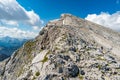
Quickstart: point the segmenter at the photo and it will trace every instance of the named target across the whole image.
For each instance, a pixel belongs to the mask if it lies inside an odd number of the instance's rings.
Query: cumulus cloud
[[[23,7],[15,0],[0,0],[0,37],[11,36],[9,37],[20,38],[34,38],[37,34],[35,31],[34,33],[34,29],[35,30],[39,31],[39,28],[40,30],[42,23],[43,25],[43,21],[40,19],[39,15],[37,15],[33,10],[29,11],[28,11]],[[31,26],[30,29],[26,30],[20,30],[25,28],[22,27],[25,26],[23,27],[28,26],[26,27]],[[30,31],[29,31],[32,27],[33,31]]]
[[[5,25],[14,26],[18,27],[19,25],[17,21],[8,20],[10,21],[6,20],[2,20],[0,21],[2,25]]]
[[[35,38],[33,37],[37,36],[37,34],[33,32],[28,31],[24,31],[17,28],[9,28],[2,26],[0,26],[0,37],[4,37],[7,36],[17,38]]]
[[[97,15],[98,14],[89,14],[85,19],[96,23],[102,25],[106,27],[108,27],[115,30],[120,31],[120,11],[116,11],[118,12],[111,14],[103,12],[101,12],[101,13]]]
[[[0,22],[3,22],[5,24],[4,22],[7,22],[7,24],[14,25],[19,25],[20,22],[21,24],[21,22],[27,25],[35,27],[33,26],[37,26],[40,27],[43,22],[40,18],[33,10],[29,11],[25,10],[16,0],[0,0]]]

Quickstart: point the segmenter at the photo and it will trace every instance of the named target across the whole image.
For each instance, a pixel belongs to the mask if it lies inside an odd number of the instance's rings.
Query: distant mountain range
[[[8,55],[4,54],[0,54],[0,61],[1,61],[9,57]]]
[[[22,39],[12,38],[7,36],[5,37],[0,38],[0,61],[8,57],[16,50],[22,46],[27,40],[28,39]]]

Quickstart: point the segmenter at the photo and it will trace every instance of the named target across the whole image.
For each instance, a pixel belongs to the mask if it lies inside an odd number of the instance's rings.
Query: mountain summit
[[[15,52],[13,54],[10,58],[0,63],[0,70],[1,80],[119,80],[120,78],[120,35],[119,33],[112,30],[91,22],[74,16],[70,14],[62,14],[60,19],[53,20],[48,23],[40,32],[38,36],[33,40],[27,42],[19,49]]]

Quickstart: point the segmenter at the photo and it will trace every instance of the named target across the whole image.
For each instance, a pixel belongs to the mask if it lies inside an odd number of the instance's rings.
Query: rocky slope
[[[0,70],[1,80],[120,80],[120,33],[112,31],[112,30],[99,25],[79,18],[71,15],[69,14],[62,14],[60,19],[51,21],[47,24],[35,39],[27,42],[8,59],[3,62],[0,63]]]

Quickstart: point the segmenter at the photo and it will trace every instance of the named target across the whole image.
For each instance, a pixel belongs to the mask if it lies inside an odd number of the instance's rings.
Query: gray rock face
[[[14,53],[8,60],[0,63],[0,80],[120,80],[120,33],[113,31],[112,30],[96,24],[89,21],[84,20],[71,15],[72,14],[62,14],[61,18],[57,20],[50,21],[43,29],[35,39],[31,41],[26,42],[20,49],[15,52]]]
[[[64,75],[68,77],[77,77],[79,73],[79,69],[77,65],[73,65],[69,64],[64,70]]]

